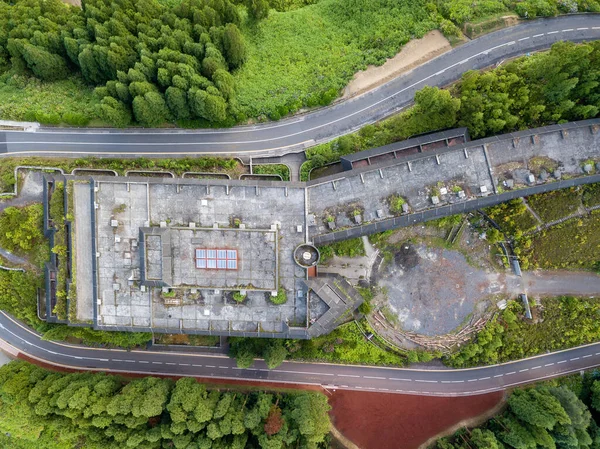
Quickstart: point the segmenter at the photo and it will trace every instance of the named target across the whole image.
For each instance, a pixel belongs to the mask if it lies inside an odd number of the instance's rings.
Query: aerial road
[[[248,369],[237,368],[234,360],[222,355],[207,355],[184,353],[148,351],[131,351],[91,348],[42,340],[39,335],[2,312],[0,316],[0,334],[4,349],[10,344],[12,353],[19,353],[57,367],[127,374],[136,373],[147,375],[189,376],[212,379],[230,379],[316,385],[329,389],[347,389],[423,395],[452,396],[462,396],[486,393],[591,368],[600,365],[600,343],[588,345],[494,366],[457,370],[423,370],[296,362],[285,362],[274,370],[268,370],[262,361],[257,361],[253,367]]]
[[[301,151],[308,147],[350,132],[398,111],[412,102],[415,92],[425,86],[445,86],[458,79],[467,70],[484,68],[515,56],[550,47],[554,42],[566,40],[576,42],[600,39],[600,15],[586,14],[538,20],[527,22],[486,35],[468,42],[367,93],[335,105],[277,122],[215,130],[130,130],[42,128],[37,132],[0,132],[0,156],[21,155],[25,153],[118,156],[136,155],[157,156],[193,155],[212,153],[255,156],[274,155]]]

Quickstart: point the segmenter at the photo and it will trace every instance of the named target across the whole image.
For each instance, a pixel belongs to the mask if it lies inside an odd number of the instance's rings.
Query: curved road
[[[22,353],[52,365],[117,373],[139,373],[149,375],[191,376],[204,378],[245,380],[320,385],[326,388],[335,388],[391,392],[410,394],[448,396],[462,396],[486,393],[594,367],[600,365],[600,343],[580,347],[495,366],[460,370],[423,370],[293,362],[285,362],[275,370],[268,370],[262,361],[257,361],[252,369],[237,369],[234,360],[224,356],[220,356],[167,352],[96,349],[41,340],[40,336],[2,312],[0,316],[0,334],[3,341]]]
[[[339,104],[278,122],[249,127],[215,130],[155,130],[141,131],[44,129],[35,133],[17,132],[0,132],[0,154],[53,153],[121,155],[131,154],[144,155],[174,155],[210,153],[261,155],[297,152],[315,144],[355,130],[392,113],[411,103],[417,90],[426,85],[443,86],[457,80],[467,70],[484,68],[507,58],[550,47],[555,42],[565,40],[577,42],[600,39],[600,15],[587,14],[532,21],[498,31],[468,42],[370,92]]]

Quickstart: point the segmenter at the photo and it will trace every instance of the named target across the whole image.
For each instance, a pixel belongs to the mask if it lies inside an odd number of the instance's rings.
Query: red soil
[[[337,390],[332,395],[329,401],[333,408],[330,414],[335,425],[340,432],[362,449],[415,449],[432,437],[455,425],[461,421],[476,417],[495,407],[502,400],[503,392],[474,396],[449,398],[363,392],[343,390]]]

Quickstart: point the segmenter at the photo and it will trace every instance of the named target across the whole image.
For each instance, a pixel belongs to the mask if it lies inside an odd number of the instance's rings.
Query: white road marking
[[[412,379],[400,378],[396,378],[390,377],[389,380],[399,381],[403,381],[410,382],[412,381]]]
[[[179,363],[180,366],[190,366],[190,364],[186,363]]]
[[[173,366],[177,364],[173,362],[165,362],[166,365],[173,365]]]
[[[543,32],[542,34],[539,34],[532,36],[534,38],[544,36]]]
[[[553,364],[555,363],[550,363],[548,364],[543,365],[546,367],[555,365]]]
[[[415,380],[416,382],[427,383],[438,383],[438,381],[434,380]]]
[[[525,37],[518,40],[519,41],[524,41],[530,39],[530,37]]]
[[[588,358],[593,356],[590,354],[588,355],[586,355],[581,358]]]
[[[202,367],[203,365],[196,364],[192,364],[193,367]]]
[[[542,367],[540,366],[535,366],[537,367],[532,367],[531,370],[534,370],[539,369]]]
[[[360,378],[360,376],[358,375],[353,375],[341,374],[337,374],[338,377],[343,377],[356,378]]]
[[[155,361],[153,361],[152,364],[163,364],[163,362]]]
[[[137,363],[148,364],[149,364],[149,361],[140,361]]]
[[[567,32],[574,31],[574,29],[570,28],[572,29],[565,29],[561,31],[563,32]],[[548,34],[550,34],[549,32]]]
[[[489,377],[485,377],[477,379],[481,381],[483,380],[487,380],[491,378]]]
[[[587,30],[590,28],[586,27],[581,27],[576,29],[579,31],[582,30]]]
[[[519,372],[525,372],[529,370],[528,368],[526,369],[519,370]]]
[[[514,371],[510,372],[509,372],[505,374],[506,376],[516,374],[516,372]]]
[[[226,366],[219,366],[220,369],[227,369],[230,367]]]
[[[368,379],[372,379],[383,380],[387,379],[385,377],[369,376],[363,376],[363,378]]]
[[[208,368],[216,368],[216,366],[210,365],[204,365]]]
[[[568,361],[565,360],[557,362],[557,364],[567,363],[566,362]]]
[[[580,359],[580,357],[574,357],[576,358],[571,358],[570,361],[575,361]]]
[[[552,31],[550,32],[545,33],[548,35],[556,34],[560,31]]]
[[[478,380],[479,379],[468,379],[467,382],[474,382]]]
[[[493,376],[494,378],[498,378],[504,376],[504,374],[501,374]]]

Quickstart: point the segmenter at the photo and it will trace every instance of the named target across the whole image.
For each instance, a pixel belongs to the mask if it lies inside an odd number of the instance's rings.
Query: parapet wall
[[[355,169],[308,182],[309,232],[315,243],[335,241],[392,228],[494,204],[513,198],[569,186],[560,180],[578,178],[574,185],[598,181],[593,175],[599,171],[600,155],[600,118],[546,127],[498,136],[397,158],[383,163]],[[351,229],[362,229],[359,234]],[[403,202],[403,210],[397,207]]]

